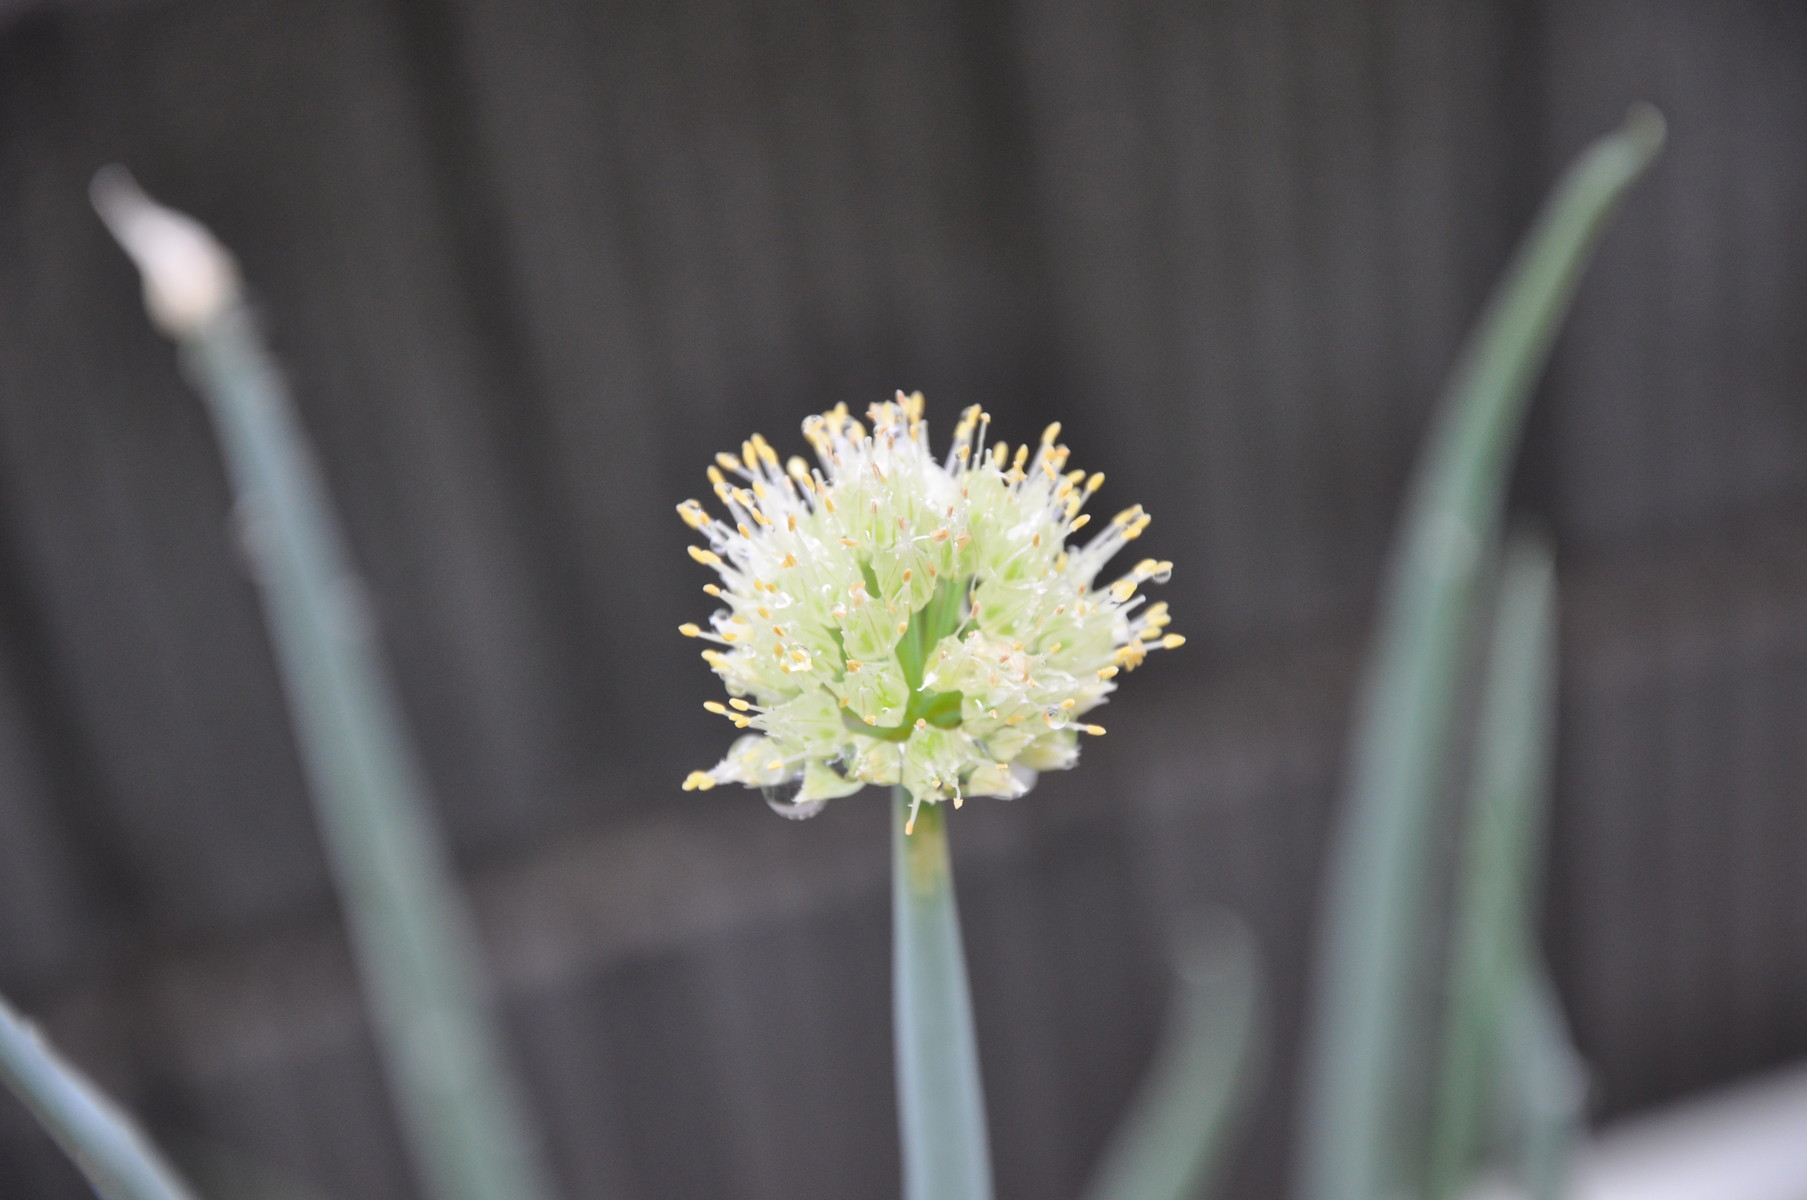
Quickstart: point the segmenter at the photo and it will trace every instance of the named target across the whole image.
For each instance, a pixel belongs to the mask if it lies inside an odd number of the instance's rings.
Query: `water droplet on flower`
[[[797,798],[801,791],[801,780],[774,785],[761,786],[762,794],[773,811],[788,819],[800,820],[815,816],[828,804],[826,798],[798,803]]]

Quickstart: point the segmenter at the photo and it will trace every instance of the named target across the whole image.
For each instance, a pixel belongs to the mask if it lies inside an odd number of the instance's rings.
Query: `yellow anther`
[[[710,596],[720,598],[723,594],[721,588],[717,585],[713,583],[708,583],[703,586],[702,590]]]
[[[770,467],[775,467],[779,464],[776,453],[762,435],[755,433],[751,439],[760,458],[764,462]]]
[[[771,617],[771,613],[769,609],[763,606],[757,606],[755,611],[763,619],[769,620]]]
[[[1044,446],[1051,446],[1061,431],[1061,423],[1057,421],[1048,425],[1043,432],[1041,441]]]
[[[1021,472],[1028,459],[1029,446],[1025,444],[1018,447],[1013,458],[1011,470],[1015,472]]]
[[[795,532],[797,528],[797,520],[795,514],[787,514],[787,529],[792,532]]]
[[[1020,714],[1014,714],[1004,720],[1007,726],[1014,726],[1020,723],[1023,718]]]
[[[1125,602],[1134,595],[1136,588],[1134,582],[1127,580],[1119,580],[1111,585],[1110,592],[1111,597],[1120,603]]]
[[[712,714],[726,716],[729,711],[721,702],[712,700],[704,702],[703,707]]]
[[[1098,678],[1102,680],[1108,680],[1119,674],[1119,668],[1115,666],[1107,666],[1100,669],[1097,673]]]
[[[786,471],[795,480],[802,482],[809,478],[809,470],[807,462],[799,456],[791,456],[786,463]]]
[[[787,552],[784,559],[779,566],[785,568],[793,568],[797,566],[797,561],[793,554]]]
[[[919,717],[915,723],[914,728],[919,731],[925,730],[929,727],[926,718],[921,718]]]
[[[1167,634],[1161,640],[1161,645],[1163,649],[1174,649],[1184,645],[1186,640],[1183,635],[1175,634]]]
[[[745,700],[737,697],[729,698],[728,704],[732,708],[743,712],[751,710],[752,706]]]
[[[1096,724],[1088,724],[1080,727],[1083,731],[1089,735],[1096,736],[1103,736],[1106,732],[1105,728]]]
[[[699,626],[693,623],[684,623],[679,626],[679,631],[684,637],[695,638],[701,636],[701,630]]]
[[[1060,707],[1065,710],[1070,710],[1076,707],[1076,700],[1072,698],[1067,698],[1061,702]]]
[[[1091,475],[1086,482],[1085,490],[1089,493],[1096,492],[1104,484],[1105,477],[1102,471]]]
[[[727,643],[736,643],[739,639],[739,635],[732,631],[725,631],[720,635],[722,640]]]
[[[865,716],[863,719],[868,726],[876,726],[877,722],[876,716]]]
[[[1091,518],[1091,514],[1082,513],[1074,518],[1070,526],[1070,530],[1075,532],[1082,528],[1090,522]]]
[[[684,791],[708,791],[716,785],[716,780],[708,772],[700,771],[692,771],[685,779],[682,786]]]
[[[906,633],[908,629],[908,621],[898,622],[896,630],[899,635]]]
[[[742,537],[750,539],[753,535],[749,527],[743,522],[738,522],[736,528]]]
[[[1156,560],[1150,558],[1139,561],[1133,569],[1134,574],[1143,578],[1151,577],[1159,571],[1161,564]]]
[[[725,471],[738,471],[741,467],[741,462],[731,453],[722,452],[717,454],[715,458],[716,463]]]
[[[936,530],[931,536],[931,540],[939,543],[947,541],[951,535],[950,531],[947,528],[943,527]]]
[[[907,585],[911,580],[913,576],[913,570],[906,567],[901,579],[902,583]]]
[[[1140,505],[1135,505],[1121,511],[1112,520],[1112,524],[1118,526],[1126,526],[1132,523],[1141,516],[1142,510]]]
[[[848,673],[855,673],[862,669],[863,664],[860,660],[854,659],[848,659],[846,662],[846,669]]]
[[[775,636],[782,637],[787,636],[784,628],[775,624],[772,628],[772,630]]]
[[[855,540],[847,537],[843,537],[839,539],[840,544],[848,548],[857,548],[859,543]]]
[[[695,546],[691,546],[687,548],[691,557],[700,564],[708,566],[719,566],[723,565],[720,557],[713,552]]]

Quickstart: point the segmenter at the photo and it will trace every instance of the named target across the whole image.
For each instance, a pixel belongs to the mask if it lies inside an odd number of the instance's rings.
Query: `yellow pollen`
[[[1125,602],[1135,594],[1135,583],[1129,580],[1119,580],[1111,585],[1110,591],[1111,597],[1119,602]]]
[[[737,697],[733,697],[728,702],[729,706],[737,710],[744,712],[750,710],[752,706],[745,700]]]
[[[703,586],[702,590],[710,596],[720,598],[723,594],[721,588],[717,585],[713,583],[708,583]]]
[[[721,558],[713,552],[695,546],[691,546],[687,548],[691,557],[700,564],[710,566],[719,566],[723,564]]]
[[[1105,476],[1101,473],[1095,473],[1087,480],[1085,489],[1088,493],[1095,492],[1104,484]]]
[[[1069,529],[1076,531],[1082,528],[1091,521],[1091,514],[1082,513],[1073,519]]]
[[[1184,645],[1186,640],[1183,635],[1177,634],[1168,634],[1163,637],[1160,643],[1163,649],[1174,649]]]
[[[1119,668],[1115,666],[1107,666],[1100,669],[1097,673],[1098,678],[1102,680],[1108,680],[1119,674]]]
[[[712,714],[725,716],[728,715],[728,709],[720,702],[711,700],[704,703],[704,708]]]
[[[716,462],[724,471],[738,471],[741,466],[740,461],[730,453],[723,452],[716,455]]]
[[[679,631],[683,636],[693,638],[699,637],[701,633],[700,627],[693,623],[684,623],[679,626]]]
[[[1057,421],[1052,423],[1047,426],[1042,435],[1041,441],[1044,446],[1051,446],[1061,431],[1061,423]]]
[[[1094,736],[1103,736],[1106,732],[1104,727],[1094,724],[1088,724],[1081,727],[1085,733]]]
[[[692,771],[685,779],[682,786],[684,791],[709,790],[716,785],[716,781],[709,773],[702,771]]]

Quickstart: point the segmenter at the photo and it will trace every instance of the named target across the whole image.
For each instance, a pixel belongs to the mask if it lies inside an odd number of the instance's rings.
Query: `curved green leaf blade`
[[[137,1128],[134,1122],[74,1066],[63,1059],[4,999],[0,997],[0,1075],[80,1169],[101,1200],[194,1200],[194,1194]]]
[[[1626,190],[1655,157],[1665,135],[1660,115],[1640,106],[1619,131],[1594,144],[1564,176],[1512,264],[1457,365],[1420,462],[1382,607],[1381,627],[1356,716],[1351,769],[1333,859],[1319,954],[1318,991],[1310,1051],[1299,1194],[1306,1200],[1377,1200],[1394,1195],[1405,1173],[1400,1059],[1411,1032],[1410,999],[1425,900],[1429,839],[1447,760],[1464,638],[1472,617],[1480,562],[1497,535],[1508,474],[1531,391],[1596,241]]]
[[[1259,1054],[1260,971],[1251,934],[1242,925],[1224,921],[1194,934],[1173,956],[1175,988],[1165,1031],[1151,1070],[1100,1164],[1086,1193],[1087,1200],[1196,1200],[1205,1193],[1221,1160],[1228,1133]]]
[[[1452,1200],[1468,1182],[1488,1104],[1493,1100],[1524,963],[1534,956],[1537,882],[1541,865],[1540,845],[1547,805],[1556,680],[1556,608],[1554,570],[1548,546],[1526,538],[1509,548],[1502,571],[1479,719],[1478,753],[1455,923],[1438,1083],[1432,1116],[1426,1200]]]

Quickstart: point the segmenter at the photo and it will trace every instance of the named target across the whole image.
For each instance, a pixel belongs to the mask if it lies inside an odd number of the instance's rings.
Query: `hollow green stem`
[[[1480,566],[1497,537],[1509,471],[1531,391],[1595,243],[1628,187],[1653,160],[1663,140],[1663,120],[1648,106],[1635,109],[1623,128],[1593,145],[1564,176],[1508,270],[1457,365],[1420,461],[1382,607],[1381,628],[1354,722],[1352,758],[1319,945],[1318,992],[1310,1046],[1299,1194],[1307,1200],[1381,1200],[1407,1188],[1403,1060],[1414,1019],[1411,1004],[1424,915],[1431,837],[1448,759],[1465,641],[1474,610]]]
[[[992,1189],[987,1127],[968,980],[958,920],[943,804],[923,804],[912,821],[912,802],[901,788],[893,790],[893,843],[894,1021],[898,1101],[905,1200],[990,1200]]]
[[[152,317],[178,342],[186,368],[207,406],[223,450],[317,813],[403,1129],[426,1191],[439,1200],[536,1200],[549,1194],[546,1178],[503,1048],[478,958],[473,924],[379,649],[365,595],[290,397],[237,288],[237,272],[225,251],[198,224],[149,200],[121,171],[96,177],[96,207],[143,271]]]
[[[82,1073],[60,1055],[0,997],[0,1076],[76,1164],[102,1200],[194,1200],[195,1194],[137,1128],[134,1122]]]

